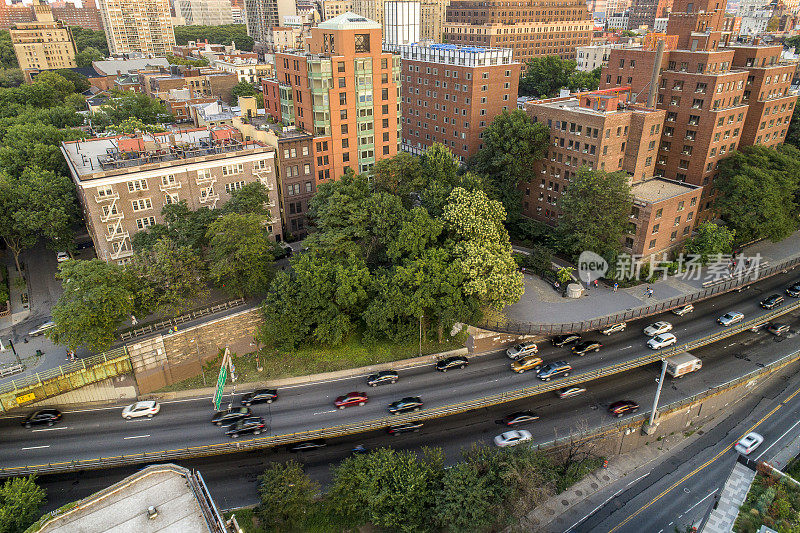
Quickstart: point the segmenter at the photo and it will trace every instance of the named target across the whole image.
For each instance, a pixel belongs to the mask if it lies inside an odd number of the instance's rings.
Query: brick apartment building
[[[170,66],[172,67],[139,72],[140,90],[149,96],[157,98],[163,98],[171,91],[177,89],[189,89],[192,98],[217,98],[226,102],[230,101],[232,88],[239,82],[238,74],[208,67],[188,67]]]
[[[624,244],[626,252],[647,256],[662,253],[677,246],[691,233],[698,205],[699,187],[653,176],[665,111],[649,107],[629,104],[630,88],[623,87],[558,98],[526,102],[525,111],[536,121],[547,125],[551,132],[549,153],[536,166],[537,182],[523,184],[523,215],[553,225],[557,224],[560,213],[558,202],[580,167],[610,172],[623,171],[630,176],[634,198],[634,208],[631,218],[631,235]]]
[[[455,156],[464,162],[475,154],[482,145],[482,131],[504,110],[513,110],[516,105],[521,64],[513,59],[511,49],[491,49],[440,44],[424,45],[386,45],[383,50],[399,54],[402,59],[402,82],[403,150],[419,155],[434,143],[438,142],[449,147]]]
[[[594,29],[594,23],[584,0],[557,0],[549,2],[540,2],[536,0],[523,0],[511,3],[504,0],[453,0],[447,8],[443,31],[445,43],[492,48],[511,48],[516,60],[521,62],[534,57],[555,55],[565,59],[575,59],[576,47],[590,45]]]
[[[636,29],[642,26],[646,26],[651,30],[654,28],[657,18],[667,18],[672,8],[673,0],[633,0],[631,4],[628,29]]]
[[[14,51],[20,68],[25,74],[26,78],[30,79],[31,71],[71,68],[76,66],[75,58],[76,50],[70,30],[63,23],[55,21],[49,5],[38,0],[34,0],[32,7],[36,20],[32,22],[24,22],[16,23],[9,32]]]
[[[82,7],[77,7],[74,2],[55,1],[51,1],[50,4],[55,19],[70,27],[76,26],[97,31],[103,31],[101,14],[94,0],[82,0]]]
[[[123,262],[132,255],[131,236],[162,221],[161,210],[165,205],[185,200],[191,209],[219,207],[229,199],[234,191],[251,182],[260,181],[270,190],[270,208],[277,209],[278,201],[274,150],[262,143],[242,141],[241,135],[235,128],[222,127],[210,129],[193,129],[141,136],[119,136],[64,142],[61,147],[77,189],[85,220],[99,258],[109,261]],[[269,230],[278,241],[283,236],[274,211]]]
[[[266,113],[286,126],[293,126],[312,135],[317,184],[339,177],[349,168],[358,173],[369,171],[377,160],[396,155],[399,149],[402,127],[402,115],[400,103],[400,57],[381,51],[382,30],[380,24],[348,11],[311,29],[309,52],[281,52],[275,54],[276,79],[263,81],[263,90]]]

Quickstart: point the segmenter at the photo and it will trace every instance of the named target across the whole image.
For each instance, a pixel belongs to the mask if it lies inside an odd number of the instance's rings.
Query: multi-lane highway
[[[284,388],[280,392],[280,399],[275,404],[254,406],[254,412],[265,417],[270,425],[272,434],[283,434],[375,419],[386,415],[386,408],[390,402],[408,395],[421,395],[427,407],[446,405],[519,388],[538,381],[534,373],[516,374],[509,370],[510,360],[501,352],[474,357],[469,367],[444,374],[435,371],[432,365],[401,370],[399,383],[372,389],[364,385],[364,376]],[[26,429],[20,426],[21,415],[0,419],[0,435],[3,445],[0,455],[0,467],[11,467],[169,450],[230,441],[221,429],[209,423],[212,412],[209,397],[164,403],[160,414],[153,419],[123,420],[120,415],[121,407],[66,411],[63,421],[50,428]],[[759,299],[774,292],[780,292],[797,279],[797,273],[789,272],[768,279],[742,292],[733,292],[696,304],[694,312],[683,317],[669,314],[629,323],[627,331],[607,337],[594,332],[584,336],[604,342],[602,351],[582,357],[572,356],[568,347],[558,348],[542,343],[540,354],[545,361],[564,359],[573,365],[576,373],[599,368],[638,357],[649,352],[641,329],[648,323],[661,318],[672,322],[679,343],[702,337],[721,328],[714,320],[728,310],[740,310],[748,320],[764,313],[758,306]],[[338,410],[331,405],[336,396],[355,390],[367,391],[371,400],[364,406]],[[624,385],[612,396],[596,402],[600,410],[626,394]],[[727,340],[721,343],[727,345],[737,341]]]

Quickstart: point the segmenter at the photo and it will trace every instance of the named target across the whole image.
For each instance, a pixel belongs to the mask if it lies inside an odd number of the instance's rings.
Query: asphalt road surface
[[[254,412],[265,417],[271,427],[271,434],[283,434],[375,419],[387,415],[387,404],[404,396],[421,395],[427,407],[441,406],[515,389],[539,382],[534,373],[516,374],[509,369],[510,360],[501,351],[473,358],[467,369],[438,373],[429,365],[401,370],[399,383],[372,388],[365,385],[363,376],[282,388],[278,402],[253,407]],[[210,397],[163,402],[160,414],[151,419],[122,420],[120,407],[66,411],[62,422],[50,428],[25,429],[19,425],[25,413],[0,419],[0,466],[6,467],[30,465],[176,449],[230,441],[221,429],[211,424],[212,409]],[[673,332],[681,342],[704,336],[721,328],[714,320],[729,309],[744,312],[746,320],[766,312],[759,308],[758,301],[765,296],[782,290],[798,277],[791,272],[764,281],[759,286],[740,292],[733,292],[697,304],[694,312],[680,318],[670,314],[629,323],[626,331],[607,337],[595,332],[584,336],[598,339],[605,345],[600,352],[580,357],[572,356],[568,347],[557,348],[542,342],[540,354],[545,361],[564,359],[574,365],[575,373],[599,368],[638,357],[649,352],[641,328],[661,317],[675,324]],[[338,410],[333,407],[333,399],[350,391],[367,391],[371,400],[364,406]],[[609,403],[627,396],[624,383],[611,395],[587,395],[597,409],[605,409]],[[702,372],[708,387],[724,383],[712,372]],[[555,397],[549,394],[529,399],[534,405],[552,403]],[[730,337],[715,346],[721,349],[737,344],[738,340]],[[735,363],[732,378],[740,375],[741,365]],[[551,434],[539,436],[541,443],[552,438]],[[570,426],[566,420],[562,428]]]
[[[449,462],[458,461],[461,450],[475,443],[490,444],[493,437],[504,430],[496,421],[506,414],[522,409],[534,409],[542,418],[525,426],[539,443],[580,430],[606,425],[615,421],[605,410],[611,402],[624,398],[634,399],[646,409],[652,400],[660,367],[655,363],[622,374],[591,382],[583,395],[563,400],[549,394],[428,422],[419,433],[391,437],[379,431],[329,441],[326,448],[293,454],[281,449],[253,451],[177,462],[188,467],[198,469],[204,476],[218,505],[224,509],[257,503],[256,479],[268,463],[294,457],[303,462],[311,476],[325,484],[330,478],[329,467],[349,455],[354,446],[361,444],[370,449],[386,446],[402,449],[418,449],[424,446],[440,446]],[[667,379],[662,394],[661,405],[687,397],[735,378],[800,348],[800,321],[794,313],[784,319],[793,326],[789,338],[777,339],[765,332],[745,332],[721,345],[708,346],[693,352],[704,361],[703,369],[678,380]],[[174,433],[188,435],[193,438],[195,433],[215,435],[222,441],[221,430],[209,424],[207,412],[199,422],[194,415],[197,408],[192,402],[165,403],[161,412],[152,422],[126,422],[121,419],[104,423],[102,427],[123,427],[126,431],[110,437],[107,429],[81,430],[77,439],[61,446],[72,449],[79,443],[94,448],[93,442],[98,441],[100,448],[118,445],[123,436],[151,435],[128,440],[145,441],[157,435],[159,441]],[[48,510],[85,496],[116,481],[138,469],[130,467],[41,477],[40,481],[48,490]],[[75,418],[95,420],[97,411],[86,411],[81,413],[68,413],[63,425],[69,426]],[[167,419],[179,425],[171,430],[156,432],[154,422]],[[76,431],[70,430],[36,432],[37,437],[56,435],[61,439]],[[3,446],[3,454],[26,457],[25,453],[33,450],[11,450],[11,446]],[[724,483],[724,477],[720,474],[710,479],[704,475],[693,481],[715,482]],[[731,424],[750,413],[739,413],[739,404],[730,415]],[[289,403],[285,395],[272,407],[274,422],[282,402]],[[685,457],[700,457],[707,444],[700,450],[690,450]],[[729,443],[734,438],[724,434],[713,441]],[[102,418],[118,418],[119,411],[106,412]],[[708,487],[692,488],[692,496],[699,494]],[[640,528],[644,516],[650,516],[649,511],[634,522]],[[505,357],[496,353],[486,359],[491,361]],[[585,531],[592,531],[596,524],[587,522]],[[266,413],[267,407],[256,406],[258,413]],[[663,477],[656,471],[648,479]],[[594,516],[598,521],[607,518],[598,513]],[[453,377],[462,373],[453,371]]]

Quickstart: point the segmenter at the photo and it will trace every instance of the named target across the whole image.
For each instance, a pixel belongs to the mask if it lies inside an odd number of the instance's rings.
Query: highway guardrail
[[[635,368],[736,335],[779,316],[800,308],[800,300],[750,320],[695,340],[609,366],[580,373],[573,376],[467,401],[406,414],[390,415],[367,421],[299,432],[176,449],[96,458],[28,466],[0,468],[0,477],[37,473],[41,474],[90,469],[99,469],[134,464],[208,456],[272,447],[321,438],[335,438],[364,432],[384,429],[389,426],[412,421],[422,421],[466,412],[554,391],[563,387],[594,380]],[[631,420],[640,421],[641,415]],[[624,422],[630,424],[630,418]],[[665,405],[662,410],[670,407]]]
[[[127,329],[119,333],[121,340],[126,341],[160,330],[171,328],[210,314],[244,305],[246,301],[245,297],[236,299],[218,302],[205,307],[191,311],[173,318],[166,319],[138,325]]]
[[[704,300],[713,296],[755,283],[779,273],[795,268],[800,264],[800,256],[759,270],[757,277],[751,274],[733,278],[719,284],[707,287],[694,293],[670,299],[647,306],[635,308],[624,312],[607,315],[584,321],[555,324],[539,324],[509,321],[486,320],[473,325],[492,331],[513,334],[538,335],[554,335],[566,333],[574,333],[595,330],[611,324],[637,319],[664,312],[687,304]]]

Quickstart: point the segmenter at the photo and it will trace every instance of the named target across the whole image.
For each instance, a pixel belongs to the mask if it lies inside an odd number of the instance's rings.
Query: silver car
[[[522,343],[513,346],[507,349],[506,353],[509,358],[516,360],[522,357],[538,353],[538,348],[537,344],[532,342]]]
[[[41,324],[32,330],[28,332],[28,335],[32,337],[40,335],[44,333],[55,326],[55,324],[52,320]]]
[[[726,313],[717,319],[718,324],[727,327],[735,324],[740,322],[744,319],[744,315],[742,313],[735,311]]]

